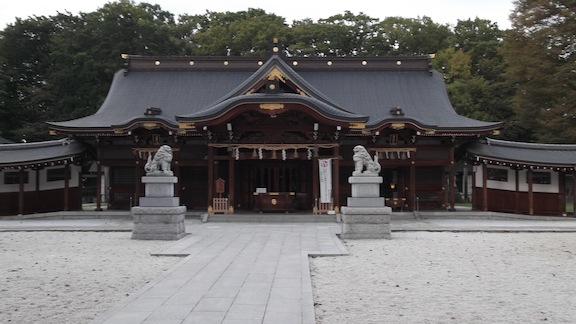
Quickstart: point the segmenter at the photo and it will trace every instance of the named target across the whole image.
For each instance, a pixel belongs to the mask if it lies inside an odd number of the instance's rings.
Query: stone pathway
[[[336,235],[340,230],[340,225],[335,223],[317,224],[266,224],[242,223],[226,224],[197,223],[187,227],[187,231],[192,233],[156,255],[187,255],[180,263],[142,288],[125,301],[96,319],[93,323],[200,323],[204,324],[215,323],[315,323],[315,317],[308,255],[344,255],[348,252]]]

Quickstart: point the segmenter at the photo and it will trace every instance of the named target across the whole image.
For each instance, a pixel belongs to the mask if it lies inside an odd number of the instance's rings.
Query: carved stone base
[[[390,218],[392,211],[390,207],[342,207],[342,220],[343,224],[341,238],[346,239],[391,239]]]
[[[134,222],[134,226],[131,239],[150,240],[178,240],[186,235],[184,222],[186,210],[186,206],[177,206],[175,207],[132,207],[131,212]]]

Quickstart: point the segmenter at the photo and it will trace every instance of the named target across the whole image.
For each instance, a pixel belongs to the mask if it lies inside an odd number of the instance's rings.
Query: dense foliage
[[[380,20],[361,13],[356,15],[348,12],[315,21],[307,19],[287,23],[284,18],[258,9],[236,12],[207,12],[203,15],[184,15],[177,17],[156,5],[125,0],[108,3],[94,12],[77,14],[62,13],[49,17],[18,19],[0,32],[0,136],[16,140],[25,136],[30,140],[49,139],[45,121],[70,120],[94,113],[105,98],[114,72],[122,66],[121,53],[149,55],[203,55],[267,56],[274,36],[281,40],[286,55],[300,57],[418,55],[434,53],[433,66],[444,74],[448,92],[457,113],[480,120],[503,122],[503,138],[523,141],[576,142],[575,79],[575,2],[556,0],[519,0],[511,17],[514,28],[506,31],[500,30],[496,23],[483,19],[461,20],[454,26],[434,23],[429,17],[416,18],[390,17]]]

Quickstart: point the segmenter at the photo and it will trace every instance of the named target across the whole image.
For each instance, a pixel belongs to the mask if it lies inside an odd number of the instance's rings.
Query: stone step
[[[261,222],[296,223],[301,222],[305,223],[312,222],[326,222],[333,223],[337,222],[337,215],[318,214],[300,214],[278,213],[255,213],[245,214],[214,214],[210,215],[206,214],[202,216],[202,220],[209,222]]]

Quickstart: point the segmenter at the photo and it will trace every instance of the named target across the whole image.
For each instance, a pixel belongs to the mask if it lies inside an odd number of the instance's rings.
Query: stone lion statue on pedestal
[[[144,168],[147,174],[156,174],[161,173],[169,175],[173,175],[173,172],[171,170],[171,162],[173,158],[172,150],[170,146],[166,145],[162,145],[154,155],[155,156],[149,155],[147,161]]]
[[[381,170],[381,166],[378,161],[378,157],[376,153],[373,160],[370,155],[366,149],[361,145],[356,145],[353,150],[354,151],[353,160],[355,164],[355,170],[352,175],[355,176],[363,174],[372,175],[378,175]]]

